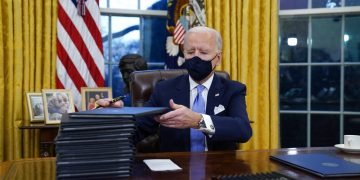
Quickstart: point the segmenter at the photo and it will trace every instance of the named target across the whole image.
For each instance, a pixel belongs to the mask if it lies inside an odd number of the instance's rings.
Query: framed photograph
[[[26,93],[28,105],[29,112],[30,118],[30,122],[44,122],[44,110],[42,93],[37,93],[30,92]]]
[[[92,88],[86,87],[82,87],[81,90],[82,104],[82,110],[90,110],[94,108],[95,108],[95,102],[99,99],[110,98],[111,100],[112,96],[112,90],[110,87]]]
[[[61,120],[63,114],[68,113],[75,112],[73,98],[72,94],[70,90],[58,89],[43,89],[42,92],[44,104],[45,119],[45,123],[48,124],[58,124],[62,121]]]

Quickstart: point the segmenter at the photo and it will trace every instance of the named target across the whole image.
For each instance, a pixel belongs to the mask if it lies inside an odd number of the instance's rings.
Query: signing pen
[[[118,101],[122,100],[126,98],[126,95],[122,95],[124,96],[120,96],[116,97],[109,101],[110,105]],[[96,105],[94,109],[97,109],[102,107],[104,106],[100,106],[100,105],[96,103]]]

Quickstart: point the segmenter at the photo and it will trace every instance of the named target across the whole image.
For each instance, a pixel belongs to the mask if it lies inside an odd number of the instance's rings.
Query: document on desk
[[[169,159],[146,159],[142,161],[153,171],[179,171],[183,169],[181,168],[172,161]]]

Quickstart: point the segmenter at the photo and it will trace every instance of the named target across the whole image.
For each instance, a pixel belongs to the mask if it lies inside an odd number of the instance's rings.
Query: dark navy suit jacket
[[[215,127],[215,133],[210,139],[207,135],[207,142],[208,150],[235,150],[238,142],[247,142],[252,135],[252,131],[247,114],[245,101],[246,89],[245,85],[238,82],[225,79],[220,77],[215,74],[214,78],[209,90],[207,99],[206,114],[210,115]],[[159,134],[159,145],[160,151],[190,151],[190,128],[184,129],[168,128],[160,125],[151,118],[143,118],[137,120],[138,130],[138,137],[143,138],[149,135],[157,133]],[[181,75],[181,76],[171,79],[159,82],[155,87],[149,101],[147,102],[146,106],[157,107],[169,107],[169,100],[173,99],[175,103],[190,107],[190,92],[189,75]],[[214,114],[214,108],[220,105],[224,106],[225,110],[215,115]]]

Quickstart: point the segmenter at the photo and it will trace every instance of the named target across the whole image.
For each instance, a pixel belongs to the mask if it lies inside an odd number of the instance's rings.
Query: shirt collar
[[[208,80],[203,83],[202,85],[206,87],[207,90],[209,90],[212,83],[214,77],[214,73],[213,73]],[[190,91],[195,88],[196,88],[197,84],[198,86],[199,84],[193,80],[190,76],[189,74]]]

